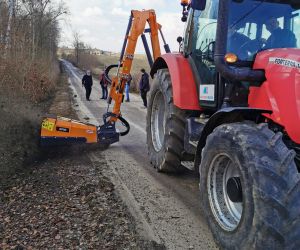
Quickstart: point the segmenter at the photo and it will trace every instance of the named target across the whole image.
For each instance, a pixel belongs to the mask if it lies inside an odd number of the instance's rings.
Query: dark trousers
[[[147,107],[147,91],[143,90],[139,90],[141,91],[141,96],[145,107]]]
[[[101,85],[102,91],[102,97],[103,99],[107,99],[108,94],[108,90],[107,86],[105,86]]]
[[[85,86],[86,94],[86,100],[89,100],[90,98],[91,93],[92,89],[91,87],[87,86]]]

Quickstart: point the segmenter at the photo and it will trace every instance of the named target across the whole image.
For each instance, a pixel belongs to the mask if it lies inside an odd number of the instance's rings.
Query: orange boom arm
[[[154,10],[144,10],[142,11],[132,10],[124,42],[123,47],[120,58],[118,71],[117,75],[112,79],[112,84],[110,92],[110,97],[108,101],[109,105],[114,99],[113,113],[118,116],[120,116],[120,108],[123,101],[123,94],[126,82],[127,82],[132,66],[132,62],[134,58],[134,55],[138,38],[142,35],[142,38],[148,59],[150,66],[152,66],[154,58],[155,61],[161,54],[159,39],[158,34],[161,30],[161,25],[157,23],[156,19],[156,15]],[[153,59],[151,55],[147,43],[144,32],[150,32],[151,39]],[[145,31],[145,28],[148,22],[150,29]],[[110,121],[115,121],[116,117],[112,117]],[[167,46],[165,43],[165,49]]]
[[[113,113],[108,112],[103,115],[104,124],[100,126],[97,126],[68,119],[59,117],[55,118],[47,118],[43,120],[41,131],[41,145],[45,146],[78,143],[99,143],[106,146],[119,141],[119,136],[124,136],[129,133],[130,127],[129,123],[121,116],[120,109],[123,99],[123,94],[125,85],[128,80],[131,69],[138,38],[141,36],[150,66],[152,66],[154,60],[156,60],[161,54],[158,34],[161,34],[165,50],[168,54],[170,50],[164,39],[161,29],[161,25],[157,23],[155,12],[154,10],[144,10],[142,11],[132,10],[128,25],[120,58],[118,65],[118,71],[117,76],[113,77],[108,104],[114,101]],[[126,128],[126,131],[119,132],[116,130],[115,123],[118,119]],[[151,43],[152,47],[152,56],[149,49],[145,35],[145,33],[150,32]],[[112,65],[107,68],[106,77],[110,80],[107,76],[109,69],[117,65]],[[144,29],[148,22],[150,29]]]

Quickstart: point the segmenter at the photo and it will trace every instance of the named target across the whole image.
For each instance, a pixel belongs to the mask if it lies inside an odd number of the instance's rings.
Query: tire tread
[[[269,129],[267,124],[256,124],[252,122],[243,122],[239,123],[225,124],[218,127],[208,136],[206,145],[202,152],[202,160],[208,154],[212,154],[214,150],[214,145],[219,138],[225,138],[229,141],[232,140],[240,146],[240,150],[246,158],[246,162],[252,165],[247,171],[252,181],[253,199],[255,210],[253,224],[250,228],[251,232],[247,232],[249,238],[244,240],[240,239],[241,245],[231,245],[232,242],[223,242],[225,238],[223,238],[214,231],[216,227],[211,227],[217,241],[225,246],[225,249],[247,249],[251,248],[282,249],[300,249],[300,243],[294,240],[300,238],[300,177],[294,159],[296,153],[292,150],[288,150],[282,139],[282,133],[275,133]],[[201,162],[200,169],[200,176],[204,174],[202,169],[206,167]],[[204,211],[211,208],[202,207],[208,221],[208,213]],[[204,179],[200,179],[200,184],[204,181]]]
[[[152,102],[154,98],[154,93],[151,89],[149,106],[147,114],[147,140],[148,150],[150,157],[151,162],[154,167],[160,172],[173,173],[180,173],[186,170],[181,164],[181,161],[184,155],[184,145],[185,127],[185,123],[186,113],[178,108],[173,104],[173,99],[172,84],[170,74],[168,69],[160,69],[157,73],[152,87],[157,91],[161,91],[165,97],[168,105],[167,109],[168,109],[166,124],[165,139],[163,151],[158,153],[154,151],[152,144],[151,132],[149,123],[151,118],[150,117]]]

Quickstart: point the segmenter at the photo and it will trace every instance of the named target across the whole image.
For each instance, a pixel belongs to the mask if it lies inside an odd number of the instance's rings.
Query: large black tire
[[[217,127],[207,139],[206,145],[202,152],[202,161],[200,167],[200,186],[201,202],[204,214],[215,238],[222,248],[229,249],[300,249],[300,176],[294,161],[295,153],[287,148],[283,142],[281,133],[274,134],[265,123],[259,125],[249,122],[228,124]],[[231,203],[223,197],[228,197],[227,176],[231,172],[233,177],[238,175],[241,182],[242,197],[239,204],[235,202]],[[235,219],[229,211],[240,211],[229,209],[233,206],[228,204],[234,204],[235,208],[242,208],[239,219]],[[225,178],[225,189],[219,182]],[[236,226],[231,227],[229,222]]]
[[[185,118],[186,116],[185,112],[177,108],[173,103],[173,96],[171,78],[168,69],[162,69],[157,72],[151,88],[147,113],[147,138],[148,152],[151,163],[159,172],[174,173],[182,172],[185,168],[180,163],[184,153]],[[160,112],[160,118],[164,113],[164,117],[160,120],[159,129],[154,124],[155,116]]]

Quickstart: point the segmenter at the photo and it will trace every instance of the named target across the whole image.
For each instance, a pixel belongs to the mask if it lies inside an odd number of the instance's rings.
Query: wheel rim
[[[153,102],[151,113],[151,132],[154,149],[158,152],[162,149],[164,141],[165,131],[165,103],[163,94],[159,91],[157,91],[154,97]]]
[[[233,191],[228,189],[231,187],[230,184],[240,181],[241,177],[240,171],[237,163],[232,160],[227,154],[218,154],[213,160],[209,167],[209,171],[208,175],[207,184],[208,196],[211,209],[216,220],[223,230],[228,231],[234,231],[238,226],[240,222],[243,212],[242,185],[238,185],[240,189],[236,189],[236,192],[231,192]],[[234,197],[239,197],[237,202],[232,195],[237,192],[241,194]]]

